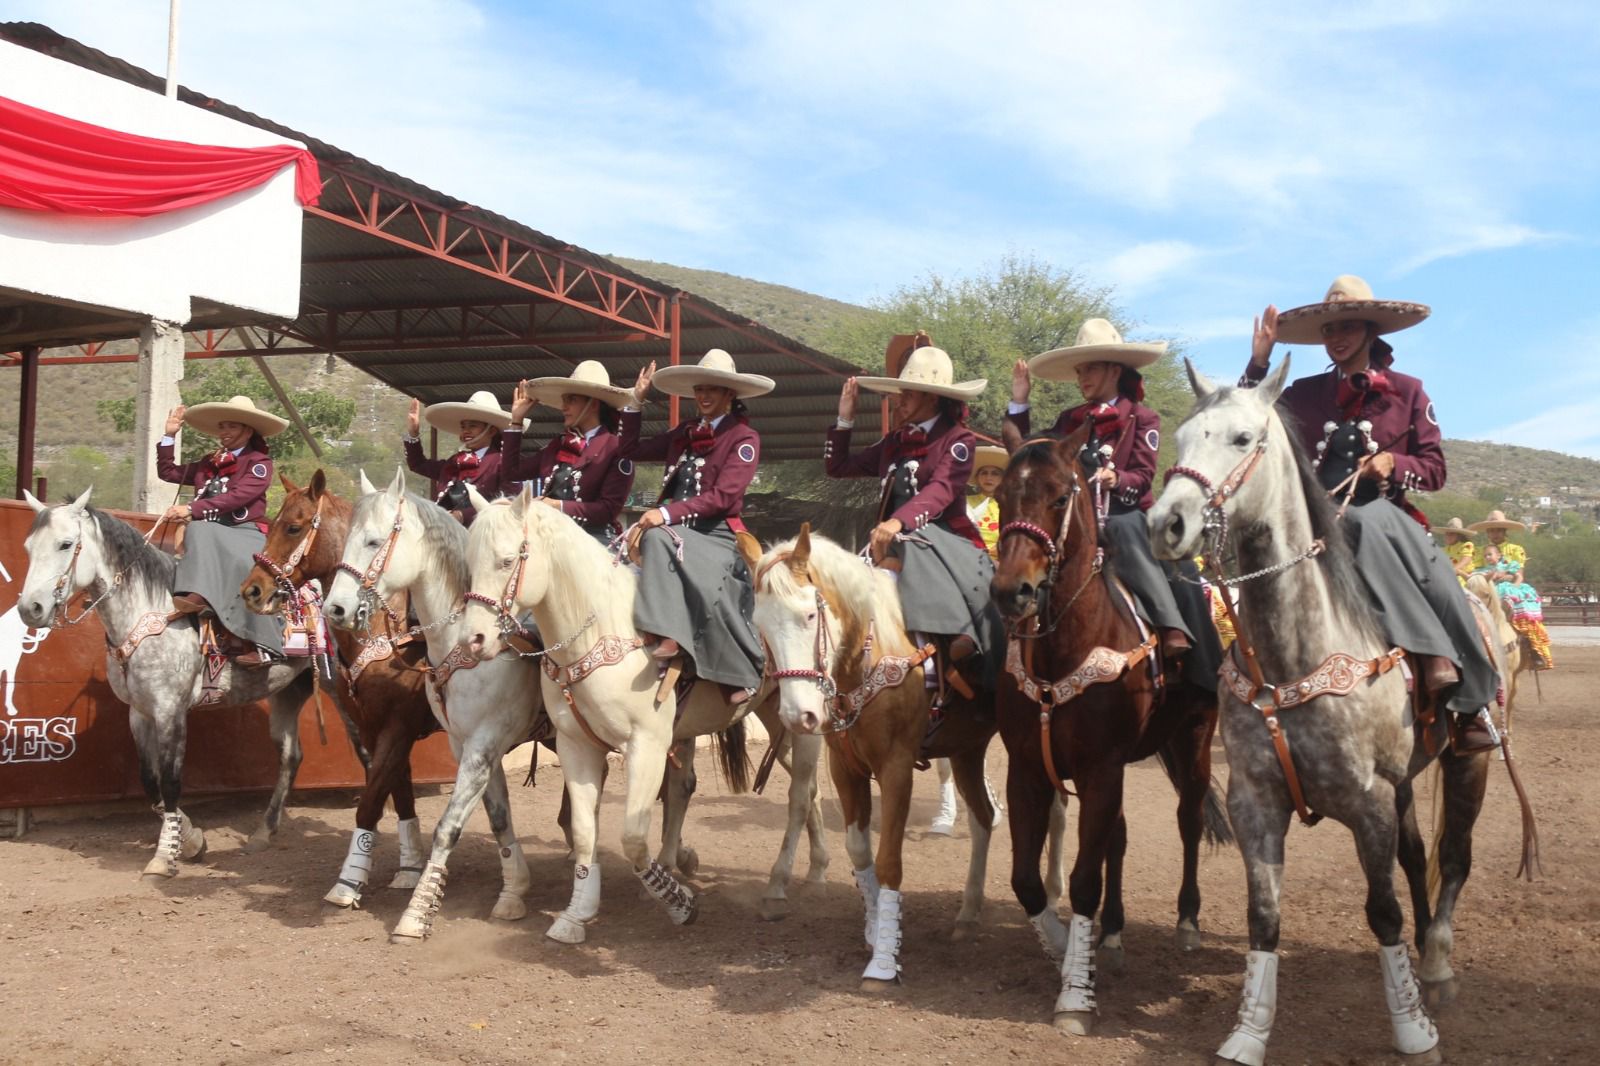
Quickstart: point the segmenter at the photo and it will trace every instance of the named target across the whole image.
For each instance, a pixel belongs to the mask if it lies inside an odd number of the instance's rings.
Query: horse
[[[1177,431],[1178,465],[1151,513],[1152,547],[1159,558],[1191,557],[1206,537],[1209,557],[1220,565],[1230,546],[1242,575],[1231,582],[1239,591],[1236,646],[1223,672],[1221,719],[1230,771],[1227,804],[1247,871],[1250,947],[1237,1024],[1216,1054],[1221,1061],[1261,1064],[1275,1017],[1284,839],[1293,813],[1309,822],[1325,815],[1352,830],[1367,883],[1366,920],[1378,940],[1393,1045],[1407,1063],[1441,1062],[1438,1034],[1425,1006],[1449,1003],[1457,988],[1450,964],[1453,910],[1471,865],[1471,834],[1485,791],[1488,755],[1440,751],[1445,801],[1441,892],[1432,914],[1426,887],[1425,850],[1414,813],[1412,779],[1434,756],[1429,749],[1444,725],[1417,744],[1408,715],[1411,700],[1398,663],[1402,653],[1383,640],[1334,506],[1275,407],[1288,375],[1287,359],[1255,389],[1218,387],[1187,366],[1198,405]],[[1410,886],[1421,968],[1414,974],[1402,935],[1403,915],[1395,892],[1393,870],[1397,854]]]
[[[1177,821],[1183,848],[1182,876],[1177,903],[1176,942],[1186,951],[1199,945],[1198,856],[1203,834],[1226,843],[1229,832],[1211,783],[1210,749],[1217,718],[1215,694],[1186,681],[1163,682],[1155,660],[1156,639],[1135,616],[1131,598],[1105,567],[1093,497],[1080,458],[1089,426],[1061,440],[1046,438],[1023,442],[1014,453],[997,494],[1003,522],[991,595],[1008,627],[1007,659],[999,696],[1001,733],[1008,755],[1007,795],[1012,839],[1012,887],[1049,958],[1060,965],[1062,983],[1054,1014],[1055,1026],[1073,1035],[1091,1035],[1096,1017],[1094,915],[1100,908],[1102,962],[1114,971],[1123,963],[1122,867],[1128,838],[1123,805],[1125,764],[1157,754],[1179,797]],[[1049,902],[1039,874],[1040,856],[1053,808],[1075,794],[1079,804],[1079,848],[1068,880],[1071,922],[1065,927]]]
[[[666,773],[669,749],[684,750],[683,740],[712,733],[718,737],[723,769],[734,791],[743,791],[746,769],[742,717],[770,695],[763,691],[741,706],[730,705],[715,685],[695,684],[681,706],[675,689],[658,685],[659,664],[650,656],[632,621],[636,578],[569,517],[535,499],[528,485],[518,497],[489,501],[474,497],[477,514],[467,546],[470,581],[458,652],[484,664],[496,661],[519,626],[517,614],[530,610],[544,641],[542,684],[571,805],[575,865],[571,900],[546,931],[549,938],[568,945],[585,942],[587,924],[598,918],[601,881],[595,851],[598,804],[609,752],[621,751],[627,770],[622,851],[648,894],[662,904],[673,924],[687,925],[697,918],[698,897],[672,874],[668,863],[650,856],[647,839],[653,806]],[[686,788],[667,787],[667,822],[683,817],[672,804],[687,801]]]
[[[515,656],[481,662],[461,654],[457,647],[462,597],[466,590],[466,529],[433,503],[406,491],[403,466],[386,489],[380,491],[361,473],[362,496],[354,506],[342,557],[325,601],[326,618],[337,628],[371,631],[379,613],[398,617],[390,599],[407,593],[419,623],[413,631],[425,638],[429,666],[427,692],[434,714],[445,727],[459,767],[454,790],[434,832],[430,854],[406,908],[389,936],[392,944],[414,944],[430,936],[443,898],[447,864],[473,806],[481,799],[498,843],[503,883],[491,917],[509,921],[524,918],[531,875],[512,825],[507,783],[501,761],[506,752],[535,736],[544,708],[532,661]]]
[[[30,564],[17,607],[23,621],[35,630],[79,624],[93,610],[101,622],[107,642],[107,677],[115,695],[129,706],[130,729],[136,742],[142,787],[163,821],[154,854],[141,873],[148,880],[164,880],[178,876],[178,861],[200,862],[208,852],[205,835],[179,807],[188,711],[202,701],[208,668],[196,619],[176,612],[172,601],[175,561],[126,523],[89,505],[92,486],[70,503],[48,507],[25,491],[24,497],[37,516],[25,542]],[[314,684],[309,659],[301,659],[242,669],[227,660],[212,683],[219,694],[205,707],[231,707],[269,700],[269,730],[279,763],[278,776],[260,826],[251,836],[247,851],[265,847],[280,824],[284,804],[302,759],[297,718]],[[74,618],[70,603],[82,591],[94,599]]]
[[[425,644],[408,633],[402,610],[395,618],[381,612],[371,619],[372,633],[360,638],[345,629],[333,631],[339,658],[334,696],[351,736],[352,746],[365,763],[365,781],[355,813],[356,826],[344,864],[324,901],[346,909],[358,906],[371,875],[378,828],[386,801],[392,796],[398,822],[399,864],[389,888],[414,890],[423,870],[422,836],[414,799],[409,755],[415,742],[440,728],[430,708],[423,669],[427,664]],[[331,587],[347,542],[353,504],[327,489],[324,472],[319,468],[304,489],[280,474],[285,496],[254,566],[240,589],[247,608],[266,615],[276,612],[308,582],[316,581],[323,590]]]
[[[995,731],[994,719],[966,701],[952,704],[929,740],[929,694],[923,685],[921,664],[932,650],[914,648],[905,630],[896,589],[890,576],[824,537],[812,536],[806,523],[797,537],[767,549],[757,567],[755,621],[768,649],[770,676],[777,680],[783,725],[798,736],[824,734],[830,754],[829,767],[844,813],[847,849],[865,908],[865,940],[873,954],[862,976],[862,988],[874,991],[901,980],[902,851],[915,762],[924,753],[950,759],[956,783],[967,804],[972,840],[968,874],[955,927],[957,940],[971,937],[979,917],[994,811],[983,778],[984,753]],[[873,777],[878,778],[883,805],[879,845],[874,856],[870,827]]]

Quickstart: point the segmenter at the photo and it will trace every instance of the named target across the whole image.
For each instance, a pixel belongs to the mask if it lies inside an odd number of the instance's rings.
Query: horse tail
[[[750,788],[750,763],[746,747],[746,732],[745,723],[742,718],[726,730],[716,734],[717,754],[723,775],[733,794],[745,794]]]
[[[1228,817],[1221,787],[1214,775],[1209,781],[1202,806],[1203,833],[1205,842],[1212,847],[1223,847],[1235,845],[1236,840]],[[1183,783],[1176,758],[1169,744],[1163,744],[1158,749],[1157,753],[1166,774],[1176,790],[1181,794]]]

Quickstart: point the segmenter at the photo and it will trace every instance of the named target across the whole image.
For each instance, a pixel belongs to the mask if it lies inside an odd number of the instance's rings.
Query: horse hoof
[[[898,979],[888,980],[875,978],[863,977],[860,984],[860,991],[876,994],[884,995],[894,991],[900,984]]]
[[[826,865],[813,867],[808,870],[805,880],[805,884],[818,885],[826,883]]]
[[[323,898],[325,902],[341,908],[350,909],[358,909],[360,899],[360,891],[342,883],[336,883]]]
[[[758,908],[759,917],[764,921],[773,922],[784,920],[788,915],[788,907],[787,900],[782,898],[762,898]]]
[[[583,924],[569,919],[564,915],[559,914],[545,934],[548,938],[563,944],[576,945],[584,943],[586,939],[586,929]]]
[[[191,863],[199,863],[204,861],[208,852],[208,843],[202,831],[195,827],[184,841],[184,848],[180,856],[180,860]]]
[[[958,920],[952,929],[951,940],[958,943],[969,942],[976,940],[978,935],[978,921],[964,921]]]
[[[1438,982],[1422,982],[1424,1005],[1429,1012],[1436,1012],[1442,1010],[1454,1003],[1458,993],[1458,981],[1454,976]]]
[[[515,921],[524,918],[528,913],[526,904],[521,897],[502,894],[497,901],[491,913],[492,918],[504,921]]]
[[[1201,936],[1199,928],[1192,924],[1179,923],[1176,932],[1176,945],[1179,950],[1187,952],[1198,949],[1201,945]]]
[[[389,935],[389,943],[392,945],[401,946],[420,945],[426,936],[406,934],[396,930]]]
[[[263,830],[259,830],[252,834],[245,844],[241,847],[241,851],[247,854],[257,854],[267,849],[271,843],[271,834]]]
[[[176,877],[178,873],[177,863],[159,856],[151,859],[140,873],[144,879],[152,881],[164,881]]]
[[[427,939],[432,933],[431,920],[408,912],[403,913],[390,935],[390,944],[415,944]]]
[[[1424,1052],[1412,1054],[1399,1054],[1399,1061],[1406,1066],[1440,1066],[1444,1060],[1438,1045]]]
[[[674,924],[682,926],[693,925],[697,919],[699,902],[697,897],[691,899],[686,907],[678,908],[669,908],[669,917]]]
[[[1123,974],[1125,967],[1125,950],[1120,946],[1102,945],[1097,951],[1096,965],[1100,971],[1114,976]]]
[[[1071,1035],[1078,1036],[1088,1036],[1092,1035],[1094,1024],[1094,1013],[1089,1011],[1067,1011],[1055,1013],[1053,1023],[1055,1028]]]
[[[421,875],[420,871],[401,871],[396,873],[388,888],[393,889],[410,891],[416,888],[420,881]]]
[[[686,878],[692,878],[699,868],[699,860],[697,852],[691,848],[684,847],[680,849],[676,867],[680,874]]]

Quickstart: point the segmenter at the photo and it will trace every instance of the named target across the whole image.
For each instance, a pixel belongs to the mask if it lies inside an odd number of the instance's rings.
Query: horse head
[[[323,577],[334,569],[349,520],[349,505],[327,489],[325,472],[319,468],[305,488],[297,487],[287,476],[279,474],[285,493],[283,502],[267,534],[266,542],[241,588],[241,597],[248,608],[260,614],[270,614],[279,609],[286,592],[285,583],[296,588],[312,577]],[[269,560],[273,565],[269,566],[261,560]]]
[[[754,621],[766,646],[769,675],[778,682],[780,716],[786,728],[801,734],[820,732],[831,717],[830,705],[837,694],[834,678],[845,643],[842,610],[820,579],[821,555],[846,552],[819,536],[815,550],[808,522],[793,541],[775,546],[764,554],[756,569]]]
[[[88,506],[92,487],[69,503],[49,507],[24,489],[24,497],[37,516],[25,542],[29,563],[17,605],[19,616],[30,628],[43,629],[55,623],[57,613],[72,596],[93,584],[110,580],[97,524]]]
[[[1052,585],[1063,571],[1076,569],[1091,558],[1098,542],[1092,495],[1088,491],[1083,454],[1091,429],[1087,424],[1061,440],[1038,438],[1021,443],[1012,456],[997,494],[1003,525],[990,597],[1009,626],[1044,613]]]
[[[468,589],[460,642],[481,660],[491,660],[503,650],[504,622],[515,624],[515,616],[523,608],[543,600],[548,582],[548,567],[543,565],[544,551],[530,552],[530,544],[543,546],[542,521],[555,513],[548,508],[533,505],[532,483],[525,483],[523,491],[514,498],[488,501],[469,484],[467,493],[477,516],[468,533],[467,554]]]
[[[411,587],[423,569],[420,513],[405,491],[405,472],[402,466],[388,487],[379,491],[361,472],[362,498],[355,504],[339,567],[324,599],[326,618],[339,628],[354,629],[370,624],[372,606],[386,602],[390,596]]]
[[[1160,559],[1190,558],[1199,552],[1207,525],[1231,518],[1251,525],[1262,515],[1272,514],[1278,503],[1272,496],[1282,485],[1295,482],[1295,451],[1274,406],[1285,385],[1291,362],[1286,355],[1277,369],[1256,388],[1218,387],[1185,360],[1191,386],[1199,402],[1176,432],[1177,463],[1168,473],[1168,482],[1148,516],[1153,553]],[[1273,477],[1253,477],[1262,465],[1276,467]]]

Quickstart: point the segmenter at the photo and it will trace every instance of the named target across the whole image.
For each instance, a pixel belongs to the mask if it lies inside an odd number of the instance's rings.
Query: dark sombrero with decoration
[[[1277,337],[1279,342],[1291,344],[1321,344],[1323,339],[1322,330],[1327,323],[1352,320],[1374,323],[1379,335],[1397,332],[1419,324],[1432,313],[1427,305],[1406,301],[1376,299],[1368,283],[1355,275],[1340,275],[1330,286],[1323,301],[1282,311],[1278,314]]]

